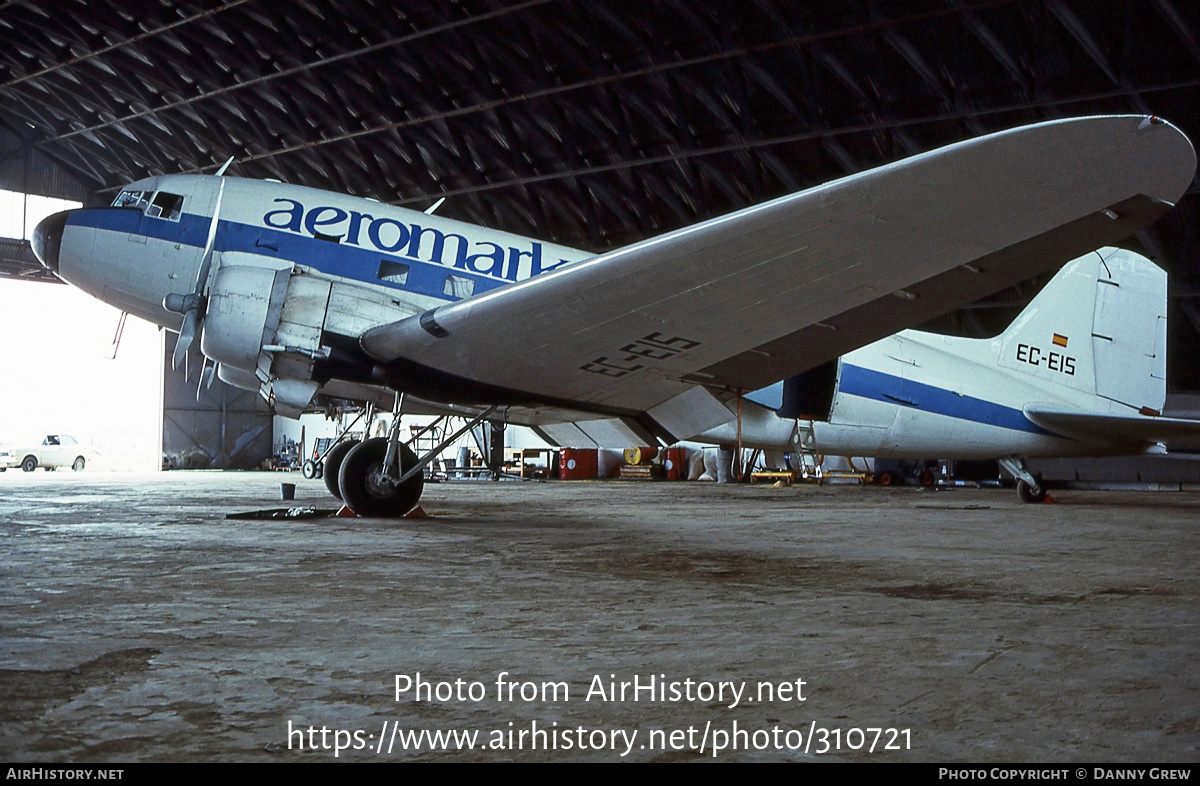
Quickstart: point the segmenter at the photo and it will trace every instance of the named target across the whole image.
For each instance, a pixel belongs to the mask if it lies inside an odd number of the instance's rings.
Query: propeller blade
[[[208,232],[193,292],[197,301],[202,297],[211,267],[215,242],[215,238],[217,233],[225,183],[223,178],[220,184],[212,218]]]
[[[200,373],[198,378],[198,382],[195,393],[196,401],[200,401],[201,394],[205,384],[205,380],[211,373],[211,369],[209,365],[209,359],[204,357]]]
[[[198,317],[197,309],[193,307],[186,312],[172,357],[172,369],[177,369],[181,361],[185,363],[185,375],[186,373],[186,358],[191,345],[194,341],[197,327]]]
[[[170,295],[164,305],[169,308],[187,303],[183,322],[172,359],[172,369],[178,368],[181,359],[185,361],[185,379],[187,375],[186,356],[200,327],[202,315],[200,314],[203,291],[206,284],[211,266],[225,182],[222,178],[199,268],[192,294],[185,296]]]

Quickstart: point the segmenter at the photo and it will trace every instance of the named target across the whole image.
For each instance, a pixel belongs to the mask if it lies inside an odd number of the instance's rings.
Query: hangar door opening
[[[161,394],[162,366],[161,339],[157,327],[133,317],[127,318],[116,357],[111,357],[120,312],[71,287],[58,284],[0,279],[0,434],[1,445],[40,444],[47,435],[67,434],[97,452],[87,471],[157,470],[161,463]]]

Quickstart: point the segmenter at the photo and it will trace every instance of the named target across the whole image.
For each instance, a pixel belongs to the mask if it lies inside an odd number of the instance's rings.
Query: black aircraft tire
[[[424,482],[423,473],[418,473],[403,485],[398,487],[375,483],[372,479],[381,467],[387,450],[387,438],[373,438],[358,444],[344,458],[338,473],[341,498],[358,516],[371,517],[402,517],[418,504],[423,488]],[[415,466],[418,460],[415,454],[405,446],[401,445],[400,468]]]
[[[1017,492],[1020,499],[1023,503],[1038,504],[1044,502],[1047,495],[1046,489],[1044,485],[1040,485],[1036,494],[1026,481],[1019,480],[1017,484]]]
[[[352,440],[346,440],[334,446],[323,459],[320,473],[324,480],[326,487],[333,496],[340,500],[342,496],[339,486],[340,480],[340,468],[347,454],[360,443]]]

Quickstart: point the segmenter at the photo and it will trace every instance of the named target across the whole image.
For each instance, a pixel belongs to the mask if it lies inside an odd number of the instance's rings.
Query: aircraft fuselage
[[[282,261],[300,272],[391,295],[401,310],[412,313],[493,289],[592,255],[585,252],[369,200],[275,182],[206,176],[170,175],[138,181],[124,188],[122,195],[146,194],[145,198],[125,205],[67,212],[55,270],[62,279],[122,309],[169,329],[178,329],[181,316],[162,307],[166,295],[192,290],[220,197],[219,218],[212,247],[214,254],[239,254],[238,263]],[[170,203],[171,211],[160,211],[154,202]],[[179,196],[178,203],[161,195]]]

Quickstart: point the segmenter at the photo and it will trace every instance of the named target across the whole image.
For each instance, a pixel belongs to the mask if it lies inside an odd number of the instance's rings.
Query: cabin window
[[[467,298],[473,296],[475,285],[475,280],[463,276],[449,275],[446,279],[443,291],[443,294],[454,298],[461,299]]]
[[[183,196],[160,191],[155,195],[146,212],[147,216],[171,220],[178,220],[180,214]]]
[[[407,264],[399,263],[384,259],[386,260],[381,260],[377,276],[378,280],[384,281],[392,284],[402,286],[406,285],[409,268]]]
[[[122,191],[113,202],[112,207],[118,207],[135,208],[143,211],[149,203],[151,192],[143,191]]]

